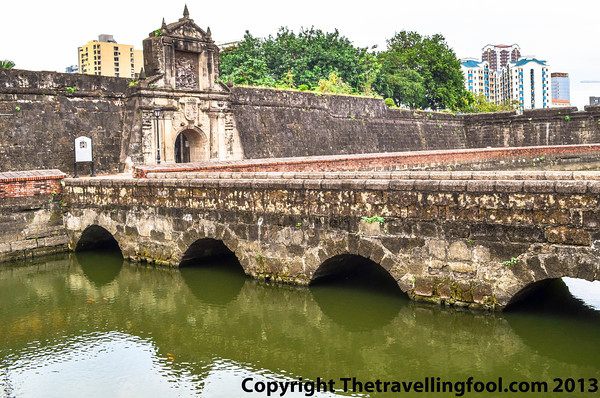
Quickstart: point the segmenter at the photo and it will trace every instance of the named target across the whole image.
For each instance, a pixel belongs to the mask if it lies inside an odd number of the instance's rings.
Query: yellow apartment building
[[[134,50],[133,45],[119,44],[115,41],[112,35],[103,34],[96,40],[90,41],[83,46],[78,48],[78,58],[79,72],[85,74],[119,77],[134,78],[136,73],[139,73],[143,65],[143,50]]]

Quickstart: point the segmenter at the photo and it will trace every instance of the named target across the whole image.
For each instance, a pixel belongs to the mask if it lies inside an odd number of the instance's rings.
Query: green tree
[[[8,60],[0,60],[0,69],[10,69],[14,67],[15,65],[16,64],[12,61]]]
[[[387,41],[387,50],[379,54],[381,65],[381,74],[376,83],[376,89],[385,95],[392,98],[398,103],[413,107],[429,107],[433,109],[445,109],[458,110],[465,102],[466,90],[464,84],[464,77],[460,68],[460,62],[453,51],[447,44],[443,36],[439,34],[431,36],[422,36],[416,32],[401,31]]]
[[[286,28],[280,28],[276,36],[263,39],[255,38],[247,31],[242,43],[236,47],[224,50],[221,54],[221,75],[224,80],[232,78],[234,83],[255,85],[259,84],[283,87],[290,87],[290,76],[293,77],[293,85],[315,89],[321,80],[328,80],[332,72],[336,72],[339,77],[351,87],[354,92],[371,92],[371,86],[377,73],[379,65],[374,55],[365,48],[357,48],[346,38],[340,35],[337,30],[327,33],[315,28],[303,29],[297,34]]]

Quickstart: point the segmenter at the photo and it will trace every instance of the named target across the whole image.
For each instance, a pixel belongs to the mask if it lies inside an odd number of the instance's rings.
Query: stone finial
[[[184,8],[183,17],[187,19],[189,19],[189,12],[187,7],[187,3]]]
[[[234,84],[232,79],[233,78],[229,77],[227,85],[229,87],[233,87]]]
[[[164,31],[166,31],[167,30],[167,26],[164,18],[163,16],[161,29]]]
[[[142,67],[139,74],[139,79],[141,80],[145,80],[146,78],[146,76],[144,68]]]
[[[210,27],[207,27],[206,35],[210,38],[211,36],[211,32]]]

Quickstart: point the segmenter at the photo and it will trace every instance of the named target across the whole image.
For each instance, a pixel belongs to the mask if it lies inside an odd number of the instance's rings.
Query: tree
[[[261,39],[253,37],[247,30],[243,39],[238,46],[225,49],[220,53],[220,61],[221,77],[226,80],[232,79],[233,83],[245,85],[257,85],[274,86],[276,81],[269,73],[263,52]]]
[[[460,62],[453,51],[447,44],[443,36],[439,34],[431,36],[422,36],[416,32],[401,31],[387,41],[387,50],[379,54],[381,65],[381,74],[376,84],[376,89],[385,95],[394,99],[397,103],[415,107],[458,110],[464,103],[464,97],[467,93],[464,84],[464,77],[460,68]]]
[[[12,61],[8,60],[0,60],[0,69],[10,69],[14,67],[15,65],[16,64]]]
[[[370,92],[378,67],[378,63],[373,54],[368,52],[368,48],[356,48],[348,39],[340,35],[337,30],[327,33],[315,28],[303,29],[297,34],[286,28],[280,28],[276,36],[263,39],[254,38],[248,31],[239,46],[221,52],[221,76],[225,79],[232,78],[234,83],[255,85],[259,84],[283,87],[290,87],[290,76],[295,86],[307,86],[312,89],[316,88],[321,80],[328,80],[332,72],[336,72],[340,79],[349,84],[353,92]]]

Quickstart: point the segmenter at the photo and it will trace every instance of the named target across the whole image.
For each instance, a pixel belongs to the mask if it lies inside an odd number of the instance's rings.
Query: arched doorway
[[[184,131],[177,136],[175,143],[175,159],[176,163],[186,163],[190,162],[190,143],[186,136]]]
[[[200,131],[188,129],[179,133],[175,139],[174,148],[174,159],[176,163],[181,163],[196,162],[208,160],[208,155],[207,140],[204,134]]]

